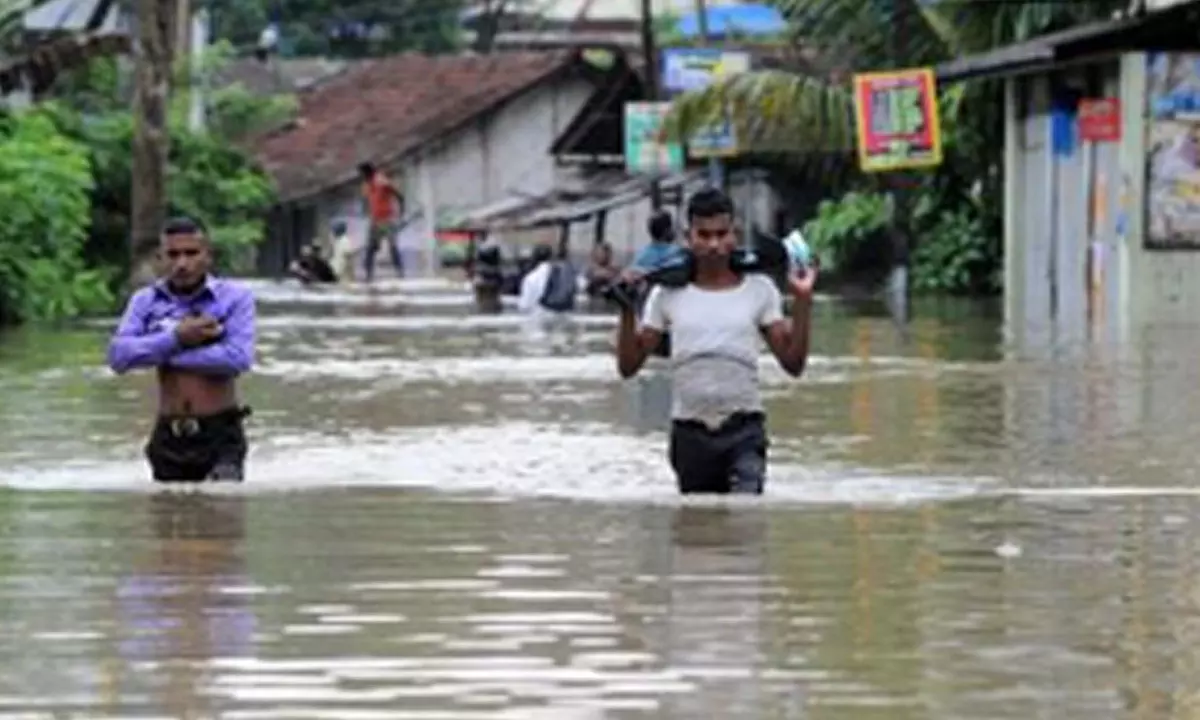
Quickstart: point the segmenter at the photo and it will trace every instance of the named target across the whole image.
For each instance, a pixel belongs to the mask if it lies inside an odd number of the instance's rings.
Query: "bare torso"
[[[159,413],[168,416],[202,416],[216,414],[237,406],[238,400],[235,380],[231,378],[212,376],[191,372],[159,368],[158,372],[159,386]]]

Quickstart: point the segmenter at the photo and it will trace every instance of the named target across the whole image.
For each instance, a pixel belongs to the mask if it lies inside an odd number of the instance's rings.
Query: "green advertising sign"
[[[663,143],[659,139],[665,117],[670,106],[668,102],[631,102],[625,104],[624,121],[624,153],[627,173],[634,174],[664,175],[680,171],[684,168],[684,150],[680,143]]]

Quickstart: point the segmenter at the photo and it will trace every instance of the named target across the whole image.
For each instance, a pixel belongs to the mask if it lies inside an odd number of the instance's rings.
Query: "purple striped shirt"
[[[252,292],[241,283],[209,276],[198,291],[189,296],[178,296],[162,281],[138,290],[131,298],[109,344],[107,358],[109,367],[119,375],[134,369],[160,366],[218,376],[235,377],[249,370],[254,360],[256,336],[256,302]],[[192,312],[210,315],[221,323],[224,333],[220,340],[203,346],[186,348],[181,345],[175,331],[179,322]]]

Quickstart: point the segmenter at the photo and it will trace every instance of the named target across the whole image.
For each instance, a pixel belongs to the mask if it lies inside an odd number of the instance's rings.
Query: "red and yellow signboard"
[[[942,152],[936,83],[933,70],[926,68],[858,74],[853,78],[859,160],[861,169],[866,172],[875,172],[933,167],[942,163]]]

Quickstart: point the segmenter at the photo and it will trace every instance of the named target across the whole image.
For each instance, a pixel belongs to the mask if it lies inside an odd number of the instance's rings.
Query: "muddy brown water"
[[[803,381],[790,382],[763,359],[773,442],[768,495],[755,501],[678,500],[663,453],[668,381],[658,372],[622,384],[608,354],[613,318],[593,314],[540,335],[510,316],[472,316],[461,287],[400,283],[371,296],[356,292],[313,294],[261,283],[261,366],[244,385],[255,446],[245,487],[163,492],[149,483],[139,454],[151,409],[149,376],[114,378],[101,366],[108,321],[68,330],[23,329],[0,339],[0,718],[446,719],[702,718],[1162,720],[1200,717],[1200,598],[1195,457],[1200,416],[1200,333],[1186,328],[1137,335],[1136,341],[1005,346],[994,308],[966,302],[923,305],[907,343],[877,308],[820,303],[812,367]]]

